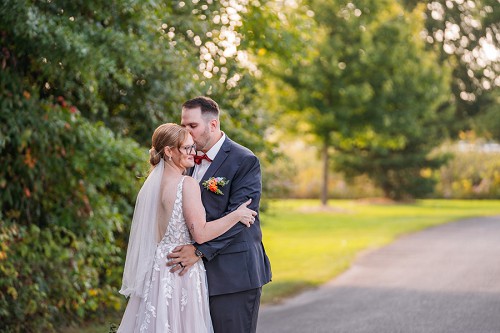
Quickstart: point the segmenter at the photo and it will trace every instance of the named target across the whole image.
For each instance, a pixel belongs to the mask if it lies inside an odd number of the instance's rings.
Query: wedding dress
[[[117,333],[173,333],[190,332],[194,333],[213,332],[209,310],[207,282],[205,269],[201,259],[182,276],[177,273],[171,273],[166,265],[168,255],[176,246],[189,244],[193,242],[185,221],[182,208],[182,191],[185,175],[177,186],[176,198],[171,217],[165,234],[156,247],[152,267],[146,275],[144,281],[143,292],[139,293],[132,292]]]

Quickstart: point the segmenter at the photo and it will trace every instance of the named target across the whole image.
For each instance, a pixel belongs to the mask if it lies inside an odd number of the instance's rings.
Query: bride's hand
[[[255,217],[257,214],[257,212],[248,208],[247,206],[251,203],[252,199],[249,199],[248,201],[242,204],[237,208],[236,212],[240,214],[240,217],[239,222],[249,227],[255,222]]]

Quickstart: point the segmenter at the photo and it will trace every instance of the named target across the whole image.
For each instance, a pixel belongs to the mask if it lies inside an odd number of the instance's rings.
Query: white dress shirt
[[[203,159],[200,164],[195,164],[194,169],[192,176],[195,179],[199,182],[201,181],[204,175],[209,167],[211,163],[207,159]],[[211,160],[215,160],[214,159],[219,151],[226,137],[224,132],[222,132],[223,134],[222,136],[206,154]]]

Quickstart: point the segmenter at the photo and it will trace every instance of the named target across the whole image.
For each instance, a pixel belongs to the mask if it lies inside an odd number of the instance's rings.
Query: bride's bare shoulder
[[[199,191],[199,185],[197,181],[193,178],[189,176],[186,176],[184,179],[184,188],[189,190],[198,189]]]

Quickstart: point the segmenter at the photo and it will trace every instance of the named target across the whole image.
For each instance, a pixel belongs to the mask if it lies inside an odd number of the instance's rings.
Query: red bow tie
[[[199,165],[200,163],[201,165],[202,160],[205,159],[210,162],[212,162],[212,160],[205,154],[201,155],[195,155],[194,158],[195,163]]]

